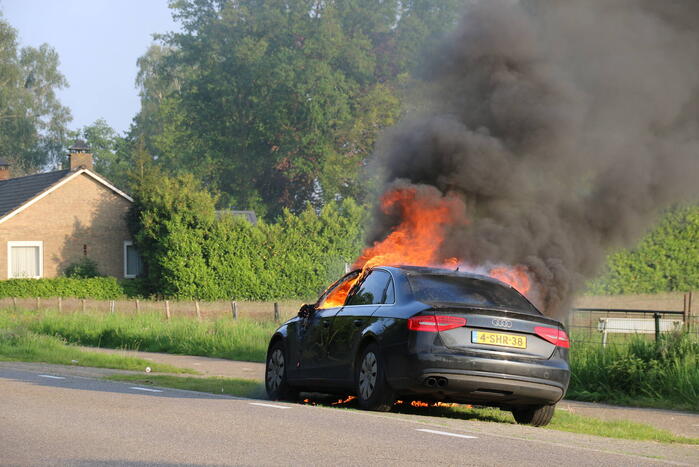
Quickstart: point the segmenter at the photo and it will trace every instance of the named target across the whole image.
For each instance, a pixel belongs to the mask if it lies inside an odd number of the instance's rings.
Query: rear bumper
[[[464,402],[484,403],[491,405],[503,406],[552,404],[557,402],[563,397],[565,390],[561,385],[548,381],[534,381],[523,378],[514,378],[508,375],[487,373],[465,372],[458,373],[435,370],[425,372],[417,383],[408,388],[418,395],[423,394],[437,399]],[[428,387],[425,382],[431,377],[444,379],[440,381],[444,386]]]
[[[549,360],[506,360],[454,353],[417,352],[405,354],[393,353],[389,351],[387,355],[387,381],[397,392],[400,397],[415,397],[431,400],[443,400],[466,403],[476,403],[507,408],[516,406],[552,404],[558,402],[564,395],[569,383],[570,372],[565,353],[556,351]],[[434,377],[440,384],[427,384]]]

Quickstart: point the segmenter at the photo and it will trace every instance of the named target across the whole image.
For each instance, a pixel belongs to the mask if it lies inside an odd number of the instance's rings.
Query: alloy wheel
[[[369,399],[373,394],[375,389],[377,378],[377,360],[375,354],[372,352],[368,352],[364,357],[361,366],[359,376],[359,384],[360,394],[363,399]]]
[[[281,349],[277,348],[273,352],[269,359],[266,377],[267,378],[268,388],[271,390],[275,390],[279,388],[282,382],[285,367],[284,356]]]

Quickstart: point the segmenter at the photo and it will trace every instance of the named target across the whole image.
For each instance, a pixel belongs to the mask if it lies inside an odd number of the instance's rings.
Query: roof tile
[[[71,173],[70,170],[57,171],[32,175],[4,180],[0,181],[0,218],[18,208],[28,201],[47,189]]]

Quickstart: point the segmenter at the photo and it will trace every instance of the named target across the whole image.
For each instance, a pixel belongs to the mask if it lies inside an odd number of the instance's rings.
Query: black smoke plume
[[[563,317],[575,291],[599,270],[608,251],[633,244],[657,219],[662,210],[677,202],[697,199],[699,192],[699,2],[695,0],[643,1],[639,0],[531,1],[486,0],[468,3],[459,26],[430,59],[425,71],[428,98],[422,109],[387,133],[377,148],[376,161],[386,176],[383,191],[408,184],[435,186],[440,196],[457,193],[463,198],[470,224],[451,229],[441,251],[444,258],[457,256],[470,264],[504,263],[526,265],[539,288],[539,304],[549,315]],[[383,239],[398,220],[376,215],[369,242]]]

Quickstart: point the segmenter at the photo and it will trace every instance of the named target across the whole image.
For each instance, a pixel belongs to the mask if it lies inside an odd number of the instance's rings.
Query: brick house
[[[67,266],[86,257],[96,262],[100,273],[116,277],[135,277],[141,270],[140,259],[135,251],[127,226],[125,216],[133,200],[130,196],[93,171],[92,155],[82,143],[69,148],[70,169],[19,177],[10,178],[10,165],[0,159],[0,279],[24,277],[39,278],[50,278],[60,276]]]

